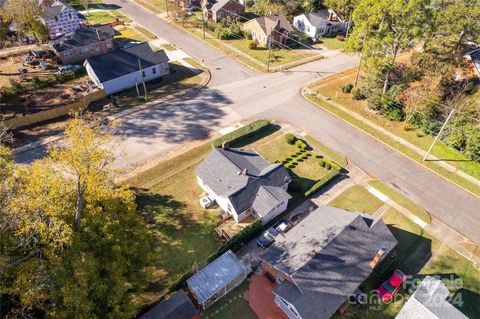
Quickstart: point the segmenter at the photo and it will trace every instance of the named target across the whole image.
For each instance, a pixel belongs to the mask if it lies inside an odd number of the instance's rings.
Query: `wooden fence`
[[[49,110],[26,115],[24,116],[18,116],[8,120],[4,121],[4,124],[11,129],[22,127],[49,120],[69,114],[72,112],[81,111],[87,108],[90,103],[105,97],[105,93],[103,89],[92,92],[87,95],[82,99],[75,103],[69,104]]]

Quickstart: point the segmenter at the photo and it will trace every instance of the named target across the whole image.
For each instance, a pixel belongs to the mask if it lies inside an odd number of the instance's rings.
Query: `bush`
[[[248,44],[249,49],[254,50],[256,50],[258,46],[258,41],[255,39],[251,40],[250,40]]]
[[[357,87],[353,87],[351,91],[352,97],[355,100],[363,100],[367,97],[366,96],[361,88]]]
[[[302,140],[297,140],[295,143],[296,146],[302,150],[304,150],[308,147],[307,146]],[[300,153],[302,153],[301,150]]]
[[[337,35],[336,38],[336,40],[341,41],[345,41],[345,37],[342,35]]]
[[[292,134],[289,133],[285,135],[285,139],[288,144],[293,145],[295,144],[298,139]]]
[[[325,166],[326,169],[329,170],[332,168],[331,165],[332,164],[326,163]]]
[[[353,85],[350,83],[347,84],[342,86],[341,88],[343,93],[351,93],[352,89],[353,89]]]
[[[321,160],[319,162],[321,167],[325,167],[326,164],[325,161]]]
[[[273,127],[270,121],[266,120],[258,120],[251,123],[232,132],[218,138],[213,141],[212,144],[213,147],[221,147],[224,141],[228,141],[231,147],[237,147],[242,144],[244,145],[246,140],[257,134],[264,133],[274,128]]]

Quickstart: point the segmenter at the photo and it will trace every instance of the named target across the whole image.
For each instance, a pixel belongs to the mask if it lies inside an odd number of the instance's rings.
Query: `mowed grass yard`
[[[356,185],[351,187],[332,200],[328,205],[339,208],[345,209],[354,212],[363,212],[368,214],[372,214],[383,205],[383,202],[369,192],[361,186]]]
[[[103,10],[101,11],[97,11],[86,13],[84,15],[85,17],[90,23],[95,24],[104,24],[114,22],[117,18],[125,23],[129,23],[133,21],[127,17],[117,10]]]
[[[265,158],[271,162],[280,161],[290,157],[293,161],[287,164],[285,164],[292,178],[292,183],[296,185],[298,189],[293,192],[293,197],[302,197],[304,193],[310,189],[320,180],[338,174],[338,172],[333,168],[329,169],[321,166],[321,158],[317,158],[317,154],[309,151],[305,151],[300,155],[293,155],[301,152],[300,148],[295,145],[288,144],[283,134],[268,142],[254,149]],[[293,165],[290,163],[297,161]]]
[[[460,255],[437,239],[433,237],[396,210],[392,208],[383,214],[382,218],[398,241],[395,249],[398,253],[398,257],[394,259],[390,258],[384,260],[376,269],[370,278],[361,286],[367,293],[376,288],[391,275],[394,269],[398,268],[408,275],[412,275],[416,281],[421,281],[426,275],[435,276],[444,280],[451,293],[452,300],[463,300],[463,305],[454,305],[469,318],[480,318],[480,269],[467,259]],[[406,289],[402,289],[399,293],[403,298],[389,304],[380,303],[358,306],[350,306],[345,316],[360,319],[394,319],[411,294],[408,290],[408,285]],[[456,281],[460,282],[460,287],[455,286]]]

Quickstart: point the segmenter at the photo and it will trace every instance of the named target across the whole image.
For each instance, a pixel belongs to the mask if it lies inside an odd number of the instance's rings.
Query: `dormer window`
[[[59,20],[58,16],[54,16],[55,21],[58,22]]]

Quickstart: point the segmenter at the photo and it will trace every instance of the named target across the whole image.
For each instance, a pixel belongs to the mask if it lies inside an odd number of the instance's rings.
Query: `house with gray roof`
[[[224,143],[222,148],[215,148],[196,170],[197,182],[213,201],[216,201],[220,208],[233,217],[238,222],[249,216],[261,219],[266,223],[286,210],[288,201],[291,197],[287,191],[291,178],[283,164],[275,163],[270,163],[253,150],[244,150],[228,147],[228,143]]]
[[[195,306],[191,300],[186,293],[182,290],[178,290],[171,296],[167,299],[159,303],[147,312],[137,319],[189,319],[196,318],[197,310]]]
[[[84,63],[87,73],[92,81],[108,95],[114,94],[121,91],[161,77],[169,73],[169,59],[164,50],[154,52],[147,42],[145,42],[126,48],[119,49],[105,54],[87,58]]]
[[[58,38],[64,34],[76,31],[80,26],[80,19],[76,10],[62,1],[57,0],[55,1],[39,1],[41,9],[42,7],[42,12],[39,18],[48,29],[49,37],[52,39]]]
[[[53,41],[51,45],[52,49],[62,62],[64,64],[74,63],[85,60],[87,58],[107,53],[114,50],[114,38],[115,30],[110,26],[93,27],[85,26],[81,26],[80,28],[73,32],[64,35]]]
[[[235,0],[202,0],[202,11],[206,20],[211,19],[215,22],[218,22],[227,17],[230,17],[235,20],[240,17],[244,17],[243,16],[245,12],[245,8],[243,4]]]
[[[339,15],[332,9],[322,9],[315,12],[301,14],[294,17],[293,22],[293,27],[298,30],[306,34],[312,39],[316,39],[323,36],[328,36],[337,33],[341,32],[345,32],[349,27],[349,22]]]
[[[331,317],[347,300],[371,273],[378,264],[396,245],[397,241],[383,221],[366,214],[352,212],[328,206],[321,206],[283,235],[276,238],[276,242],[260,255],[261,267],[268,273],[268,277],[274,277],[278,284],[273,290],[275,302],[290,319],[326,319]]]
[[[450,293],[448,289],[442,281],[436,278],[427,275],[420,284],[414,293],[405,304],[395,319],[409,319],[413,318],[424,319],[469,319],[450,303],[448,301]]]

